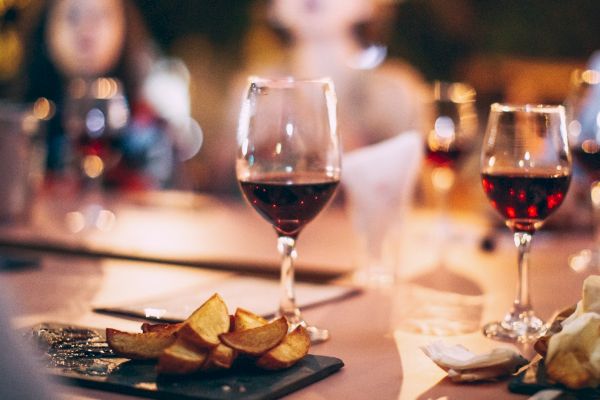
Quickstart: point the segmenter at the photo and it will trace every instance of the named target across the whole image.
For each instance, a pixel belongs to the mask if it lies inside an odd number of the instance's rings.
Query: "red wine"
[[[596,179],[600,178],[600,146],[596,146],[595,148],[586,148],[579,146],[572,150],[572,153],[577,162],[585,171],[592,179]]]
[[[492,205],[506,220],[507,225],[512,229],[518,231],[523,231],[531,233],[541,226],[544,220],[561,205],[568,189],[570,181],[570,175],[519,175],[508,173],[482,173],[482,180],[483,188]]]
[[[437,149],[433,150],[428,147],[426,149],[426,158],[428,162],[435,166],[447,166],[451,167],[458,161],[460,157],[463,153],[462,149],[458,148],[451,148],[447,150],[441,149]]]
[[[246,181],[240,181],[242,192],[250,204],[268,221],[273,225],[279,235],[296,237],[303,227],[315,217],[324,207],[328,203],[339,184],[339,180],[322,177],[303,176],[293,177],[282,175],[268,175]]]

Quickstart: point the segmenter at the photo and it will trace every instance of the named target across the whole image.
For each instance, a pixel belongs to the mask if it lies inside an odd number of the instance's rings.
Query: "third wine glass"
[[[566,102],[568,123],[569,138],[573,155],[575,161],[582,169],[589,181],[590,187],[589,193],[593,211],[592,222],[594,244],[591,248],[583,249],[569,258],[569,265],[573,270],[589,272],[600,269],[600,136],[600,70],[575,70],[572,75],[572,90]]]
[[[562,106],[541,106],[534,105],[514,106],[497,104],[492,104],[482,150],[481,173],[483,188],[491,204],[505,220],[506,225],[512,230],[515,244],[518,250],[518,273],[517,294],[512,307],[502,321],[489,323],[484,328],[484,335],[494,339],[523,342],[534,340],[545,332],[546,326],[535,314],[530,302],[528,260],[531,240],[534,232],[541,228],[546,218],[560,206],[564,199],[569,186],[571,174],[571,162],[566,129],[565,112]]]

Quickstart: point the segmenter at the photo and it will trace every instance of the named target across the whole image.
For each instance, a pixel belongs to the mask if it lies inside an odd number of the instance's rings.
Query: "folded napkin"
[[[441,368],[448,372],[448,376],[455,382],[461,383],[488,380],[494,380],[498,378],[512,374],[521,367],[527,364],[527,360],[513,350],[508,348],[495,348],[489,353],[477,355],[461,345],[449,345],[441,341],[436,341],[421,348],[425,354]]]
[[[348,200],[348,207],[356,231],[363,244],[366,260],[361,267],[368,281],[369,275],[378,274],[388,275],[393,280],[393,267],[389,265],[382,265],[382,246],[388,232],[395,222],[402,218],[402,214],[410,205],[415,185],[423,156],[424,146],[422,136],[418,131],[406,131],[384,141],[352,151],[344,155],[344,171],[341,183]]]
[[[394,216],[392,212],[409,204],[420,168],[424,146],[422,136],[418,131],[407,131],[387,140],[344,154],[344,172],[341,183],[348,195],[352,204],[352,210],[357,230],[370,235],[380,241],[384,233],[381,228],[389,225],[390,218]]]

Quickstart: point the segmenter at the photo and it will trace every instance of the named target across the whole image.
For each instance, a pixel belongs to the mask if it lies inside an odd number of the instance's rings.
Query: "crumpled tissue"
[[[475,354],[460,344],[450,345],[440,341],[435,341],[426,346],[421,347],[424,353],[441,368],[447,372],[452,381],[457,383],[496,380],[499,378],[513,374],[521,367],[529,362],[514,350],[507,348],[495,348],[491,352],[484,354]]]

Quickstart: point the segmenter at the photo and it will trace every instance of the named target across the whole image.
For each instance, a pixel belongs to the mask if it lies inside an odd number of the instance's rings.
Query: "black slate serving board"
[[[543,359],[516,376],[514,379],[509,382],[509,390],[515,393],[532,395],[542,390],[551,389],[557,389],[563,392],[558,399],[563,400],[600,400],[600,389],[592,389],[590,388],[578,390],[572,390],[563,386],[550,381],[546,374]]]
[[[65,344],[70,352],[71,344],[58,341],[52,344],[51,349],[45,349],[44,357],[47,362],[49,373],[67,383],[95,389],[159,399],[222,400],[252,400],[275,399],[305,387],[334,373],[344,366],[343,361],[335,357],[308,355],[289,369],[277,371],[267,371],[259,369],[249,360],[238,360],[231,370],[174,377],[158,377],[155,370],[155,363],[135,361],[116,357],[109,352],[103,356],[101,351],[96,355],[79,349],[65,360],[58,362],[53,354]],[[95,341],[94,349],[103,346],[103,332],[90,329],[101,340]],[[52,324],[42,324],[43,329],[63,329],[64,325]]]

